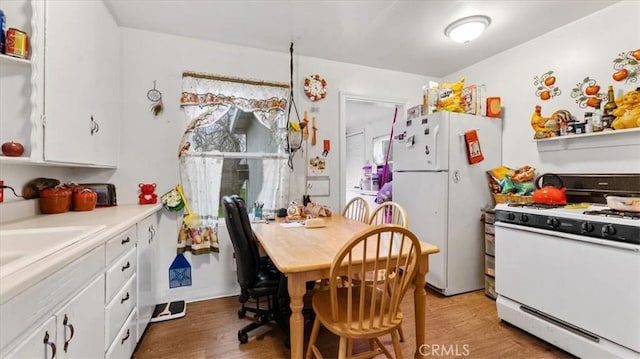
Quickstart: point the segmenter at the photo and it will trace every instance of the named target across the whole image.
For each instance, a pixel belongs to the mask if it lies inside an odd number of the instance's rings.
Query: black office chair
[[[272,270],[277,271],[277,269],[268,256],[261,256],[258,246],[258,242],[251,226],[251,222],[247,211],[246,203],[243,198],[238,195],[230,195],[231,199],[235,202],[239,212],[239,216],[243,231],[246,237],[249,241],[249,245],[254,256],[254,258],[258,259],[257,265],[262,269]]]
[[[238,331],[238,339],[242,344],[247,342],[249,332],[273,320],[280,324],[284,321],[281,317],[281,312],[278,298],[283,295],[283,282],[287,282],[282,274],[268,266],[261,266],[259,258],[255,256],[253,248],[253,239],[246,235],[243,227],[239,207],[231,196],[224,196],[222,199],[226,225],[236,256],[237,279],[241,289],[240,301],[242,306],[238,313],[240,318],[244,317],[247,311],[255,313],[255,321],[249,324]],[[244,304],[251,298],[256,301],[256,308],[251,308]],[[260,306],[266,298],[266,308]]]

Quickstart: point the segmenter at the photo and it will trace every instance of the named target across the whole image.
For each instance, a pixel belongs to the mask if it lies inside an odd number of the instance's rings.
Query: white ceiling
[[[104,0],[120,26],[146,30],[288,53],[290,44],[294,41],[294,54],[436,77],[442,77],[613,4],[619,0],[522,0],[518,1],[462,0],[213,0]],[[482,37],[468,44],[454,43],[444,36],[444,28],[457,18],[481,13],[492,18],[492,23]]]

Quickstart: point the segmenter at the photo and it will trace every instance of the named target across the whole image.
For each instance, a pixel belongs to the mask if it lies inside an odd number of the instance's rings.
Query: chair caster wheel
[[[246,314],[246,310],[240,309],[242,310],[238,310],[238,318],[242,319],[243,318],[244,318]]]
[[[241,331],[239,331],[238,334],[238,339],[241,344],[244,344],[248,342],[248,334]]]

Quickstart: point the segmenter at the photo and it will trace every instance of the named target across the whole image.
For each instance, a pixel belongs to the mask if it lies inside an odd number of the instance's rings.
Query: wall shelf
[[[24,59],[7,55],[4,54],[0,54],[0,63],[7,63],[18,64],[26,66],[30,66],[31,62],[29,59]]]
[[[556,137],[534,140],[537,146],[539,152],[557,151],[588,148],[628,146],[633,145],[640,145],[640,128],[632,128],[634,129],[614,130],[607,130],[599,132],[584,134]]]

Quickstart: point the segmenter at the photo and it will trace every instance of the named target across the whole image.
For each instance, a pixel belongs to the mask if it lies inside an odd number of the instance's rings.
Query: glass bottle
[[[613,85],[608,85],[608,99],[607,103],[603,107],[604,112],[602,120],[603,120],[603,128],[610,128],[611,125],[615,117],[612,112],[617,108],[616,102],[615,104]]]
[[[595,109],[593,112],[592,119],[592,128],[593,132],[598,132],[603,130],[603,124],[602,119],[603,113],[600,107],[600,103],[596,104]]]

